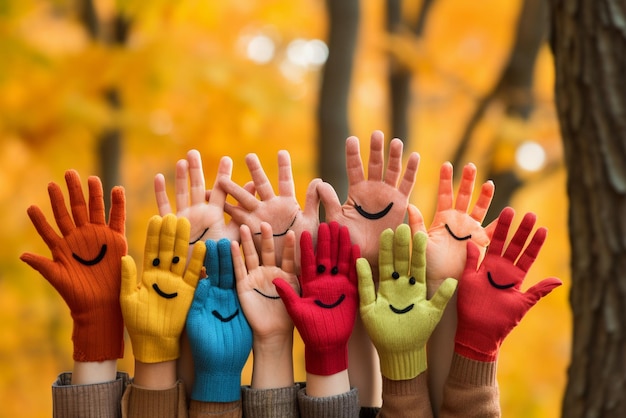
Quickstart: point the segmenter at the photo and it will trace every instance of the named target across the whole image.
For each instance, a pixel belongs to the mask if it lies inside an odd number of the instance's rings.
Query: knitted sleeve
[[[501,411],[499,401],[499,393],[496,376],[497,368],[497,362],[483,362],[472,360],[455,353],[452,362],[448,378],[444,387],[443,402],[440,418],[452,418],[459,417],[468,418],[477,417],[486,418],[501,417]]]
[[[184,385],[182,381],[178,381],[171,389],[157,390],[145,389],[133,384],[129,385],[122,398],[122,417],[143,418],[187,418],[188,416]]]
[[[245,417],[266,418],[284,417],[287,418],[298,418],[299,416],[297,397],[298,392],[302,387],[299,383],[289,387],[270,389],[253,389],[248,386],[243,386],[242,391],[243,413]]]
[[[383,404],[376,418],[432,418],[433,414],[429,397],[427,382],[427,373],[419,373],[415,378],[406,380],[394,380],[388,379],[383,376],[383,389],[382,394]]]
[[[298,391],[298,401],[301,418],[314,418],[323,417],[346,418],[359,418],[358,392],[356,388],[351,389],[350,391],[339,395],[319,398],[308,396],[304,387]]]
[[[125,373],[118,372],[116,380],[110,382],[84,385],[71,385],[71,373],[64,373],[60,374],[52,386],[53,410],[53,417],[58,418],[72,418],[76,417],[93,418],[121,418],[120,401],[125,388],[129,381],[128,375]]]

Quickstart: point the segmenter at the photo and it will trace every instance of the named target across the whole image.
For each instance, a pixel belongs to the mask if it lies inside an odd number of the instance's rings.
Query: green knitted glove
[[[420,231],[413,236],[413,246],[411,250],[411,231],[408,225],[402,224],[395,230],[387,229],[380,235],[379,266],[379,286],[377,295],[370,265],[365,258],[357,259],[357,272],[359,284],[360,312],[365,327],[379,354],[382,375],[391,380],[410,380],[423,372],[427,369],[425,344],[439,321],[446,305],[456,289],[456,280],[450,278],[445,280],[430,300],[427,299],[426,277],[425,276],[427,235]]]

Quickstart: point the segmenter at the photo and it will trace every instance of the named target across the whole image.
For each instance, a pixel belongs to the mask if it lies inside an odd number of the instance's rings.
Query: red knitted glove
[[[121,258],[126,254],[127,246],[124,234],[125,212],[124,190],[120,187],[113,187],[111,194],[112,206],[108,225],[106,224],[102,185],[98,177],[89,177],[89,207],[85,202],[78,173],[69,169],[65,174],[72,216],[67,210],[60,187],[54,182],[49,183],[48,190],[55,219],[62,236],[58,235],[47,221],[40,208],[36,206],[30,206],[27,212],[36,229],[52,253],[52,260],[28,252],[21,255],[21,259],[44,276],[64,299],[70,310],[73,320],[74,360],[83,362],[111,360],[123,357],[123,323],[119,299],[121,278]]]
[[[275,279],[273,282],[305,344],[305,367],[307,372],[317,375],[331,375],[346,369],[348,364],[347,351],[347,344],[353,328],[358,307],[357,280],[355,264],[360,254],[358,246],[351,244],[347,227],[340,227],[337,222],[319,224],[317,241],[317,255],[314,251],[311,235],[307,230],[303,232],[301,238],[301,297],[294,291],[291,285],[282,279]]]
[[[546,238],[547,230],[542,227],[537,230],[527,247],[522,251],[536,221],[536,216],[532,213],[526,213],[506,250],[504,246],[514,214],[513,208],[505,208],[499,216],[492,240],[483,261],[479,264],[480,253],[476,244],[468,241],[466,266],[458,286],[458,323],[455,340],[455,351],[465,357],[482,362],[496,361],[501,343],[534,304],[554,288],[562,284],[558,278],[548,278],[533,286],[524,293],[520,287],[529,269],[536,258]]]

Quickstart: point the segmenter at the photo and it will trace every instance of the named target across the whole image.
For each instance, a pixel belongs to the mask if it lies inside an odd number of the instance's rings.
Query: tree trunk
[[[345,177],[345,140],[349,136],[348,105],[353,64],[353,58],[357,37],[360,9],[358,0],[344,0],[338,1],[326,0],[329,20],[329,35],[328,39],[329,55],[324,68],[318,110],[318,142],[319,146],[318,165],[319,176],[334,187],[340,199],[347,197],[347,181]]]
[[[551,43],[555,58],[556,78],[555,94],[568,174],[567,189],[570,201],[569,216],[572,279],[570,299],[573,316],[573,335],[572,354],[563,406],[563,417],[626,417],[626,267],[626,105],[626,85],[623,80],[626,70],[626,6],[620,0],[551,0],[552,24]]]

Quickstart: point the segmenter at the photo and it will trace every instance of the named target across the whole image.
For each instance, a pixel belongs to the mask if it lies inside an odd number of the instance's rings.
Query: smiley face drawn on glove
[[[172,299],[178,296],[178,292],[167,293],[160,289],[160,288],[156,282],[152,284],[152,287],[159,296],[166,299]],[[153,259],[152,264],[154,267],[158,267],[160,264],[160,258],[157,258]],[[179,256],[174,256],[172,260],[172,264],[177,264],[180,260]]]
[[[393,206],[393,202],[390,202],[384,209],[380,211],[375,213],[371,213],[364,210],[361,206],[354,202],[354,207],[357,212],[362,216],[367,219],[374,220],[380,219],[389,213]]]
[[[236,309],[235,312],[230,315],[225,317],[220,314],[217,310],[212,310],[212,315],[222,322],[226,323],[229,322],[235,318],[239,313],[239,309]]]
[[[105,256],[107,252],[107,245],[103,244],[98,254],[95,258],[91,259],[84,259],[78,255],[76,253],[72,252],[72,257],[81,264],[85,265],[86,266],[92,266],[97,264],[104,259]]]
[[[505,284],[500,284],[495,281],[492,276],[491,272],[487,271],[487,278],[490,284],[495,288],[499,290],[505,290],[513,287],[517,283],[513,282]]]
[[[414,307],[415,305],[416,304],[412,303],[403,308],[397,308],[395,307],[391,304],[389,304],[390,309],[396,314],[404,314],[410,312]],[[408,282],[410,286],[414,286],[416,284],[416,280],[413,276],[408,279]],[[400,279],[400,275],[399,273],[394,271],[392,274],[392,278],[396,281]]]
[[[330,303],[326,303],[318,299],[314,299],[314,303],[318,306],[325,309],[332,309],[338,306],[345,300],[346,296],[345,294],[341,293],[335,301]],[[322,274],[326,271],[326,267],[321,264],[317,266],[317,270],[318,274]],[[331,275],[338,275],[338,267],[336,266],[331,269]]]

